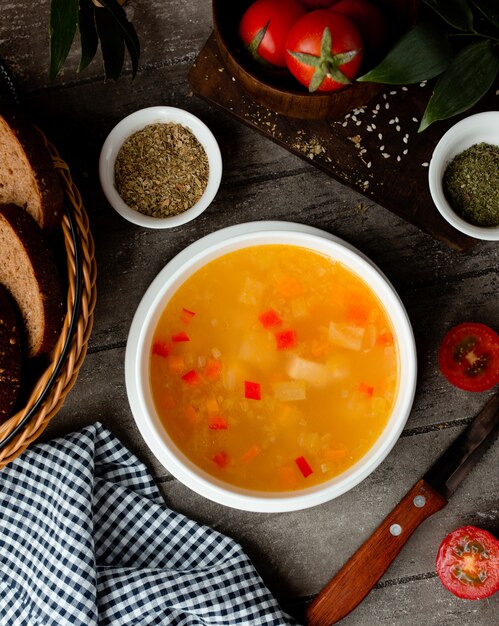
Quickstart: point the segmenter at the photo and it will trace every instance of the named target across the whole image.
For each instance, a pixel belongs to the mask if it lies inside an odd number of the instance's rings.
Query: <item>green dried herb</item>
[[[451,161],[444,172],[443,183],[444,192],[453,209],[467,221],[475,225],[488,227],[499,225],[499,146],[483,142],[474,145],[458,155]]]
[[[132,135],[125,141],[118,154],[115,165],[115,185],[118,192],[127,205],[144,214],[155,217],[165,217],[179,214],[193,206],[200,198],[207,186],[209,170],[208,158],[204,149],[190,130],[179,124],[173,123],[157,123],[149,125]]]

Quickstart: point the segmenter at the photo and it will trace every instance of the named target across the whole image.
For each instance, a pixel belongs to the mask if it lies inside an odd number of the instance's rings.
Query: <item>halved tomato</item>
[[[471,526],[464,526],[450,533],[443,541],[438,550],[436,563],[438,576],[445,587],[458,597],[473,600],[478,600],[491,596],[499,590],[499,541],[487,531]]]
[[[441,344],[438,357],[440,370],[450,383],[461,389],[471,391],[484,391],[491,388],[499,382],[499,336],[490,328],[484,324],[467,322],[457,325],[446,334]]]

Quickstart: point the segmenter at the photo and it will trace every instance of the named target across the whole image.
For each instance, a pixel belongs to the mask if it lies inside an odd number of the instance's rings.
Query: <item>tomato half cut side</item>
[[[464,599],[477,600],[491,596],[499,590],[499,541],[487,531],[471,526],[464,526],[450,533],[442,542],[437,553],[437,573],[444,586],[456,596]]]
[[[499,336],[490,328],[484,324],[468,322],[460,324],[451,329],[445,336],[441,344],[438,357],[440,370],[450,383],[463,390],[479,392],[492,388],[499,382]]]

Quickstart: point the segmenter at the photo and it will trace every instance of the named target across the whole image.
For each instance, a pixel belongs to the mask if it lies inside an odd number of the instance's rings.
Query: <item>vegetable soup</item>
[[[271,244],[248,247],[213,260],[189,277],[170,298],[155,330],[151,352],[150,374],[153,399],[162,423],[179,449],[195,464],[220,479],[237,486],[258,491],[288,491],[304,489],[331,479],[353,465],[372,447],[386,425],[395,402],[399,373],[398,351],[390,320],[374,292],[353,272],[328,257],[297,246]]]

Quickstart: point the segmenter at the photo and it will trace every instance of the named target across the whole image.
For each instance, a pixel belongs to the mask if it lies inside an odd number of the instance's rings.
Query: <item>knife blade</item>
[[[415,530],[423,521],[446,505],[449,498],[494,441],[499,431],[499,393],[495,393],[473,420],[425,474],[409,491],[369,538],[347,562],[316,597],[307,610],[307,622],[309,626],[328,626],[337,622],[353,610],[366,596],[379,580]]]

